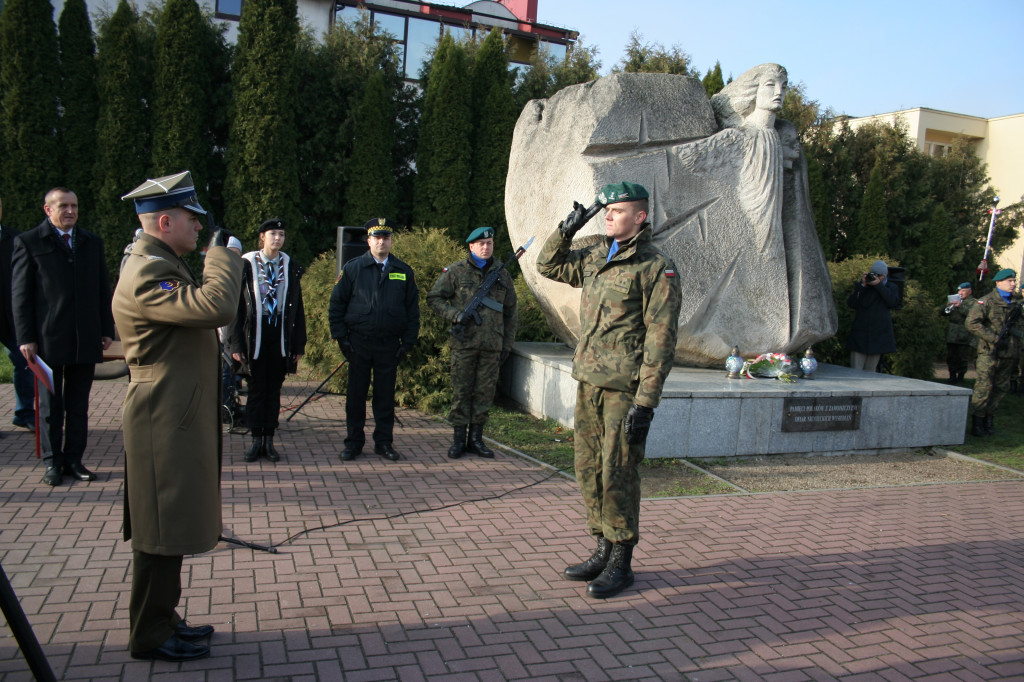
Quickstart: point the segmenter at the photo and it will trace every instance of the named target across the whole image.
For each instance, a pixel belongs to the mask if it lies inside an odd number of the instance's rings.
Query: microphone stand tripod
[[[322,388],[340,369],[344,365],[346,361],[344,358],[329,375],[322,381],[298,407],[296,407],[286,419],[286,421],[290,421],[304,406],[312,400],[314,396],[318,394]]]

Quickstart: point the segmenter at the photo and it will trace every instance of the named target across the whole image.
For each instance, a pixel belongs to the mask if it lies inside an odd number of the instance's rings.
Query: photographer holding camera
[[[855,286],[854,291],[847,301],[847,305],[856,311],[847,344],[851,352],[850,366],[855,369],[861,369],[871,372],[876,371],[881,354],[896,352],[894,329],[890,310],[899,306],[900,301],[899,291],[896,285],[888,281],[888,268],[885,262],[876,260]]]

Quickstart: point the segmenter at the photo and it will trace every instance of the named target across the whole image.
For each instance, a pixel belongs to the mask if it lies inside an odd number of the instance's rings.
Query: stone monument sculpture
[[[641,183],[650,191],[654,242],[675,260],[684,291],[675,359],[682,365],[719,366],[735,345],[746,356],[778,351],[792,353],[835,334],[837,323],[829,275],[815,229],[808,196],[806,163],[793,125],[777,118],[787,86],[787,71],[775,63],[751,68],[709,100],[697,78],[665,74],[617,74],[561,90],[549,99],[529,101],[519,119],[514,134],[506,191],[506,212],[512,242],[521,243],[533,235],[544,240],[571,208],[574,199],[590,205],[597,187],[624,179]],[[532,259],[522,259],[523,272],[557,336],[572,346],[577,340],[579,291],[541,278]],[[604,237],[602,213],[579,233],[573,246],[584,246]]]

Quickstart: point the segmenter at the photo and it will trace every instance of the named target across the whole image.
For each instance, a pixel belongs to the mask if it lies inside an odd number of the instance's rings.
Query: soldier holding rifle
[[[467,238],[470,253],[467,258],[452,264],[443,270],[427,297],[427,303],[441,318],[452,323],[451,354],[451,374],[453,395],[449,418],[453,426],[453,443],[448,452],[449,458],[458,459],[466,452],[487,458],[495,455],[484,443],[482,434],[494,396],[500,367],[509,354],[514,343],[517,324],[517,299],[512,280],[506,268],[513,258],[521,256],[526,247],[520,248],[516,255],[502,263],[494,261],[494,228],[478,227]]]
[[[1014,291],[1017,281],[1015,272],[1011,269],[1002,269],[994,277],[995,289],[977,300],[968,312],[965,324],[969,332],[978,338],[978,356],[976,362],[978,376],[971,401],[973,410],[971,434],[975,436],[994,435],[994,416],[1000,402],[1009,391],[1009,385],[1021,348],[1024,335],[1024,321],[1021,314],[1021,298]]]

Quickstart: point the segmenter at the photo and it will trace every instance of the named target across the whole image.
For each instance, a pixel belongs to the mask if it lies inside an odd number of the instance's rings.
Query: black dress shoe
[[[68,465],[64,465],[64,474],[81,481],[93,481],[98,479],[96,475],[79,462]]]
[[[340,456],[343,461],[349,461],[354,459],[361,454],[361,448],[350,447],[346,447],[343,451]]]
[[[180,639],[189,642],[193,642],[210,636],[215,631],[212,625],[190,626],[184,621],[182,621],[175,627],[175,636]]]
[[[60,467],[48,467],[44,473],[43,482],[51,486],[59,486],[62,480],[62,471]]]
[[[193,644],[174,635],[169,638],[160,646],[150,650],[141,652],[131,652],[132,658],[146,660],[156,659],[173,662],[180,662],[194,660],[206,657],[210,654],[209,646]]]
[[[391,443],[375,444],[375,454],[376,454],[390,460],[395,461],[401,459],[401,455],[394,449]]]

